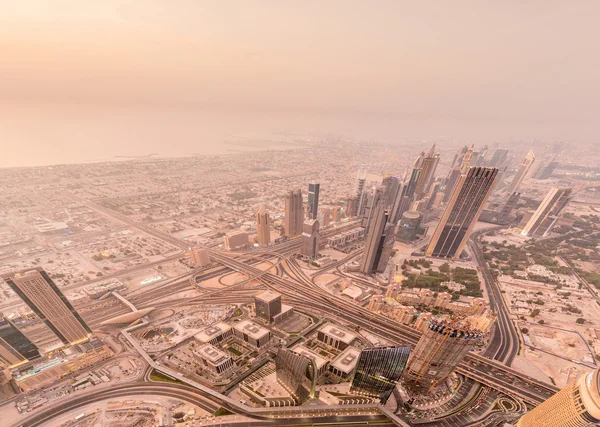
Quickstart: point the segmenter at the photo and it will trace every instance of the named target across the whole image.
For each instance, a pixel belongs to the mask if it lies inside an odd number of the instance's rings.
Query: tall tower
[[[367,173],[362,169],[358,171],[357,180],[357,186],[355,199],[353,216],[362,214],[362,210],[364,201],[364,188],[366,180]]]
[[[308,207],[307,211],[308,215],[308,219],[317,219],[319,199],[320,185],[319,183],[309,183],[308,192]]]
[[[77,344],[88,340],[91,330],[44,270],[39,268],[7,274],[2,276],[7,283],[12,289],[56,335],[64,344]]]
[[[383,203],[385,208],[386,203],[384,199],[385,197],[385,186],[381,185],[372,187],[370,192],[366,193],[362,219],[361,220],[361,226],[368,230],[372,222],[375,211],[379,202]]]
[[[578,380],[569,385],[521,417],[515,426],[519,427],[589,427],[596,426],[600,421],[600,374],[598,369],[581,376]]]
[[[456,186],[432,237],[426,251],[426,255],[445,258],[454,258],[459,257],[486,202],[492,192],[498,171],[496,168],[478,167],[470,167],[460,178]]]
[[[453,191],[461,175],[466,172],[471,163],[474,147],[472,144],[470,148],[465,147],[466,151],[460,155],[460,161],[454,166],[450,172],[446,181],[444,192],[444,197],[443,201],[446,203],[449,201]]]
[[[265,208],[262,204],[256,214],[256,226],[257,230],[258,244],[264,246],[270,244],[270,221],[269,214]]]
[[[433,318],[428,324],[427,328],[419,340],[411,354],[404,376],[403,381],[406,386],[414,390],[429,390],[453,372],[462,361],[465,356],[482,336],[481,332],[477,330],[471,330],[468,323],[464,324],[460,322],[448,322]]]
[[[302,233],[302,227],[304,219],[302,190],[297,189],[295,190],[291,190],[286,194],[285,203],[285,218],[284,222],[285,234],[288,237],[296,237]]]
[[[415,195],[416,186],[419,181],[423,171],[423,165],[425,157],[425,152],[422,152],[417,158],[414,163],[410,178],[408,182],[404,184],[400,193],[394,209],[394,217],[391,222],[396,223],[400,220],[404,212],[411,210]]]
[[[505,162],[508,156],[509,151],[505,149],[496,149],[488,165],[490,167],[496,167],[498,168],[502,166]]]
[[[554,225],[561,212],[566,206],[571,199],[572,188],[561,188],[553,187],[545,197],[529,220],[523,229],[521,234],[525,236],[537,236],[541,237],[546,236]]]
[[[401,378],[410,354],[410,347],[381,347],[368,349],[361,351],[354,375],[351,384],[350,393],[355,394],[378,398],[382,404],[386,403],[393,391],[397,383]]]
[[[25,363],[30,360],[40,357],[39,350],[11,321],[0,314],[0,368],[14,367]]]
[[[512,194],[517,191],[519,187],[527,175],[529,171],[535,160],[535,156],[531,148],[522,163],[508,189],[509,194]]]
[[[419,199],[425,196],[429,191],[434,179],[436,169],[438,165],[441,156],[437,153],[435,153],[435,143],[433,146],[425,157],[423,161],[422,172],[416,184],[415,189],[415,194],[418,200]]]
[[[361,263],[361,272],[364,274],[371,274],[375,272],[384,272],[390,257],[394,242],[394,226],[388,222],[389,214],[389,210],[386,210],[382,201],[380,201],[377,206],[374,213],[371,225],[366,238],[363,256]]]

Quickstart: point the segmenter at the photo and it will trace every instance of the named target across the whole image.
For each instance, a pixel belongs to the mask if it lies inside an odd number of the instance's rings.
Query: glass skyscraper
[[[12,322],[0,314],[0,366],[9,367],[19,365],[33,359],[40,357],[38,349]]]
[[[353,394],[379,398],[381,403],[385,404],[391,395],[396,385],[401,378],[407,363],[410,353],[410,347],[382,347],[363,350],[360,355],[352,382],[350,392]]]

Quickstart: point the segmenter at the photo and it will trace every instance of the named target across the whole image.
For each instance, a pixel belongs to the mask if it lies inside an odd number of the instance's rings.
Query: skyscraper
[[[304,219],[302,191],[299,189],[291,190],[286,194],[285,203],[285,216],[284,223],[285,235],[288,237],[296,237],[302,233],[302,227]]]
[[[366,238],[363,256],[361,263],[361,272],[364,274],[371,274],[375,272],[384,272],[390,257],[394,242],[394,228],[393,224],[388,223],[389,214],[389,210],[385,209],[383,201],[380,201],[374,212],[372,223]]]
[[[544,180],[550,178],[558,165],[558,161],[556,159],[556,155],[550,162],[543,167],[538,170],[536,176],[535,174],[534,178]]]
[[[372,221],[374,213],[379,202],[383,203],[385,208],[385,186],[381,185],[373,186],[369,192],[365,192],[366,196],[364,206],[361,222],[361,226],[369,230]]]
[[[319,199],[320,185],[319,183],[309,183],[308,192],[308,206],[307,204],[308,219],[317,219]]]
[[[401,378],[410,355],[410,348],[406,347],[381,347],[362,350],[359,357],[354,375],[351,384],[350,393],[366,396],[378,398],[382,404],[386,403],[393,391],[397,383]]]
[[[319,231],[320,225],[318,220],[306,220],[303,225],[303,232],[301,236],[301,254],[310,258],[316,258],[318,254],[319,248]]]
[[[452,258],[459,257],[486,202],[492,192],[498,171],[496,168],[478,167],[470,167],[460,178],[456,186],[433,235],[426,251],[426,255],[445,258]]]
[[[532,236],[541,237],[546,236],[554,225],[561,212],[566,206],[571,199],[572,188],[559,188],[553,187],[542,201],[522,230],[521,234],[525,236]]]
[[[472,157],[474,146],[472,144],[470,148],[464,147],[468,149],[463,153],[461,152],[460,158],[460,162],[457,162],[450,172],[446,180],[444,191],[444,198],[443,200],[445,204],[449,201],[453,191],[460,177],[466,170],[470,165]]]
[[[0,368],[15,367],[41,356],[36,346],[9,320],[0,313]]]
[[[56,335],[64,344],[77,344],[88,340],[91,330],[44,270],[39,268],[7,274],[2,276],[11,288]]]
[[[270,221],[269,214],[265,208],[262,204],[256,214],[256,224],[257,232],[258,244],[264,246],[270,244]]]
[[[600,367],[595,370],[583,375],[576,381],[568,385],[560,391],[521,417],[515,426],[520,427],[588,427],[597,426],[600,421]]]
[[[423,171],[423,164],[425,157],[425,152],[422,152],[417,158],[414,163],[410,178],[402,187],[394,209],[394,216],[391,222],[396,223],[400,220],[404,212],[411,210],[415,195],[415,189],[418,182],[419,181]]]
[[[497,149],[494,153],[488,164],[489,167],[495,167],[499,168],[503,165],[507,158],[509,151],[510,150],[502,149]]]
[[[435,177],[435,173],[441,156],[437,153],[435,153],[435,143],[423,160],[422,172],[415,186],[415,190],[414,190],[417,200],[425,196],[429,191]]]
[[[364,188],[366,181],[366,171],[362,170],[358,170],[357,179],[357,186],[354,207],[353,216],[361,215],[364,201]]]
[[[294,398],[297,404],[301,404],[310,398],[314,397],[317,377],[317,369],[315,360],[287,349],[279,348],[277,352],[276,361],[276,379]]]
[[[428,324],[426,329],[411,354],[403,378],[403,382],[409,389],[421,391],[430,389],[453,372],[473,346],[482,335],[480,331],[470,329],[469,323],[455,322],[448,322],[433,318]]]
[[[509,194],[512,194],[517,191],[519,187],[527,175],[529,171],[535,160],[535,156],[531,148],[521,164],[508,189]]]

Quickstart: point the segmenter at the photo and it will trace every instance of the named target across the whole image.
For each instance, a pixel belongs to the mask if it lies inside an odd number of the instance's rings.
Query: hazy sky
[[[600,1],[482,1],[313,1],[87,0],[0,0],[0,144],[52,144],[53,139],[69,139],[66,129],[43,139],[44,132],[35,132],[34,114],[47,121],[59,112],[91,107],[239,112],[285,112],[301,114],[454,120],[463,120],[467,123],[495,123],[490,138],[520,137],[569,138],[597,140],[600,111]],[[17,165],[23,152],[9,148],[10,162],[0,162],[0,166]],[[3,137],[2,125],[10,130]]]

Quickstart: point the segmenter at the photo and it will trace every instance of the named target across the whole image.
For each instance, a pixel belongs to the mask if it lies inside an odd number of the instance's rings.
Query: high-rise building
[[[39,351],[35,345],[9,320],[0,313],[0,368],[5,368],[14,367],[26,363],[30,360],[40,357]]]
[[[361,226],[368,230],[370,226],[373,219],[374,213],[380,201],[385,207],[385,187],[382,185],[372,187],[370,192],[366,192],[366,197],[361,222]]]
[[[285,218],[284,223],[285,235],[288,237],[295,237],[301,234],[304,220],[302,191],[299,189],[288,191],[285,200]]]
[[[192,262],[194,266],[199,268],[204,267],[210,264],[210,257],[209,253],[207,249],[199,248],[194,248],[191,253]]]
[[[287,349],[279,348],[277,352],[276,361],[276,379],[292,396],[297,404],[301,404],[310,398],[314,397],[317,377],[317,368],[315,359],[297,353]]]
[[[425,157],[425,152],[422,152],[417,158],[414,163],[410,178],[402,187],[394,208],[394,216],[390,222],[397,223],[400,219],[405,211],[411,210],[415,197],[415,192],[416,186],[419,181],[423,171],[423,165]]]
[[[301,251],[302,255],[306,256],[313,259],[318,256],[319,246],[319,221],[314,219],[306,220],[303,225],[303,232],[301,236]]]
[[[319,199],[320,185],[319,183],[309,183],[308,192],[308,202],[307,207],[308,219],[317,219]]]
[[[44,270],[38,267],[38,268],[2,275],[8,285],[52,331],[64,344],[77,344],[88,340],[91,330]]]
[[[435,153],[435,143],[423,160],[422,172],[417,182],[414,190],[417,200],[420,199],[429,193],[430,189],[435,177],[435,173],[441,156],[437,153]]]
[[[396,385],[401,378],[410,355],[410,348],[406,347],[381,347],[362,350],[359,357],[351,384],[350,393],[370,397],[378,398],[382,404],[385,404],[391,395]]]
[[[267,322],[273,322],[275,317],[282,312],[281,294],[271,291],[264,291],[255,296],[255,310],[256,316],[262,319]]]
[[[269,214],[265,208],[262,204],[256,214],[256,223],[258,244],[262,246],[267,246],[270,242],[270,219]]]
[[[450,172],[446,180],[444,191],[444,198],[443,200],[445,204],[449,201],[453,191],[461,175],[466,172],[471,163],[474,146],[475,145],[471,145],[460,157],[460,162],[455,165]]]
[[[445,258],[454,258],[459,257],[487,200],[492,192],[498,171],[496,168],[480,167],[470,167],[460,178],[445,209],[433,235],[426,251],[426,255]]]
[[[539,169],[534,177],[534,178],[543,180],[548,179],[551,177],[554,171],[557,167],[559,163],[558,162],[555,157],[547,164]]]
[[[497,149],[494,153],[487,166],[492,167],[501,168],[499,167],[503,166],[508,156],[509,150],[503,149]]]
[[[502,207],[500,213],[500,219],[506,221],[513,211],[515,209],[518,207],[518,202],[520,199],[520,192],[515,193],[511,194],[504,205]]]
[[[354,207],[354,216],[361,215],[363,207],[364,199],[364,189],[366,181],[366,177],[367,173],[362,169],[358,171],[357,180],[357,186]]]
[[[394,228],[393,224],[388,223],[389,214],[389,210],[385,208],[382,200],[377,206],[374,212],[371,226],[369,229],[365,243],[364,251],[360,271],[364,274],[372,274],[376,272],[383,272],[386,267],[393,248],[394,240]]]
[[[561,188],[553,187],[540,204],[523,229],[521,235],[530,236],[542,237],[547,235],[554,225],[562,211],[571,199],[572,188]]]
[[[422,219],[422,217],[420,213],[416,211],[408,211],[404,213],[400,222],[400,226],[398,227],[397,238],[400,241],[408,243],[414,241],[418,232],[419,232]]]
[[[462,361],[466,355],[482,336],[481,331],[470,329],[470,324],[461,322],[448,322],[434,318],[428,323],[426,329],[412,352],[402,382],[411,390],[428,390],[450,375]]]
[[[594,371],[584,374],[576,381],[568,385],[521,417],[515,426],[519,427],[588,427],[597,426],[600,421],[600,367]]]
[[[395,203],[398,196],[401,185],[400,186],[400,181],[397,177],[390,175],[385,175],[382,180],[382,184],[384,187],[384,194],[383,198],[387,207],[393,207]]]
[[[355,197],[348,197],[346,200],[346,206],[344,210],[344,214],[346,218],[350,218],[355,216],[355,201],[356,201]]]
[[[521,184],[527,175],[530,169],[535,161],[535,156],[531,148],[521,164],[508,189],[509,194],[512,194],[518,190]]]
[[[467,145],[464,145],[455,156],[452,163],[451,168],[453,168],[461,165],[463,157],[465,155],[469,148]]]

